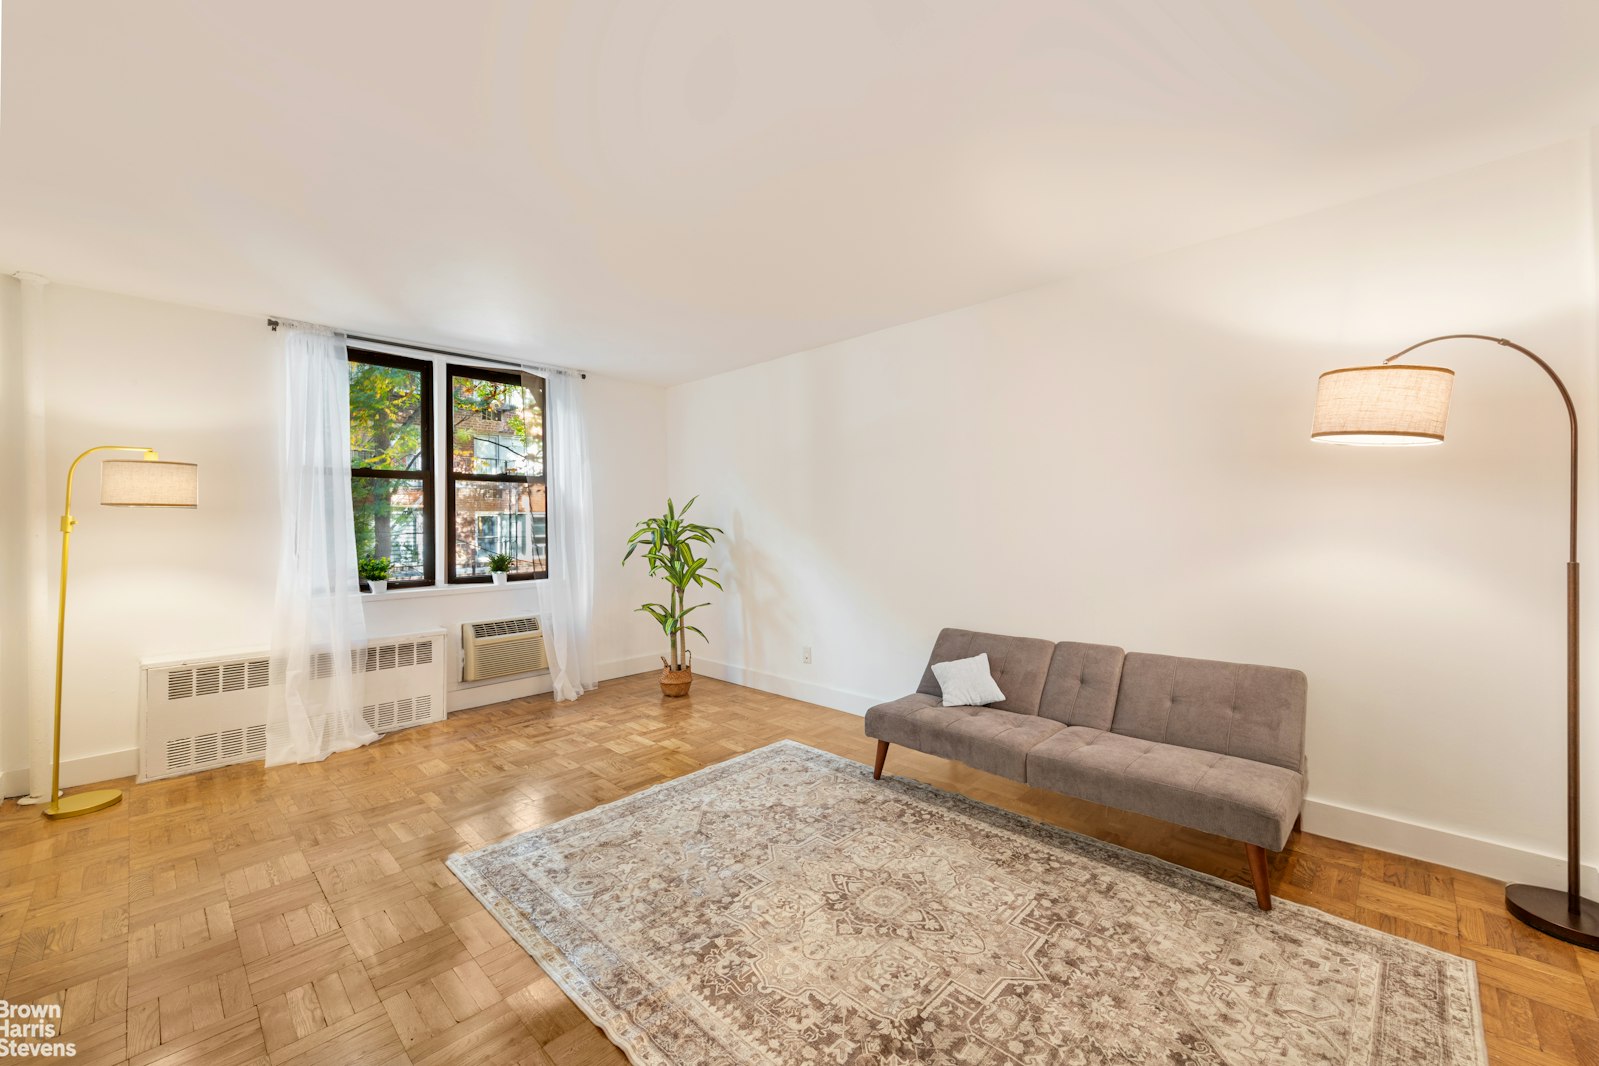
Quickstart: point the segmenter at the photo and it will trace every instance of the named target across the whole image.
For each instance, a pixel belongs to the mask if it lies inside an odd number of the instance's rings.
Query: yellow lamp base
[[[62,796],[42,810],[45,817],[53,819],[67,818],[90,814],[113,806],[120,802],[123,795],[119,789],[102,789]]]

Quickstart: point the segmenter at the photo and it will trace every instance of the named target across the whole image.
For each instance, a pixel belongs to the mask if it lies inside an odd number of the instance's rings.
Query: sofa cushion
[[[1125,652],[1119,647],[1067,642],[1056,644],[1040,703],[1039,715],[1069,725],[1109,729],[1112,722]]]
[[[931,734],[941,728],[950,715],[939,713],[928,713],[942,710],[940,696],[918,693],[869,708],[865,717],[865,732],[869,737],[921,751],[930,751]]]
[[[1036,745],[1027,755],[1027,784],[1120,809],[1130,811],[1275,850],[1283,847],[1300,812],[1305,780],[1297,771],[1234,756],[1160,743],[1082,727],[1070,727]]]
[[[968,658],[984,653],[988,655],[991,676],[1006,698],[991,705],[999,710],[1029,715],[1037,715],[1045,678],[1054,652],[1054,645],[1048,641],[1032,638],[1011,637],[956,629],[945,629],[940,632],[918,688],[919,693],[940,697],[941,689],[931,669],[933,664]]]
[[[1125,657],[1111,731],[1125,736],[1238,757],[1297,771],[1302,767],[1306,694],[1306,676],[1297,670],[1129,652]]]
[[[865,724],[866,733],[873,738],[964,763],[969,766],[1020,781],[1025,780],[1027,753],[1037,745],[1064,728],[1059,722],[985,707],[942,707],[939,696],[919,693],[868,709]]]

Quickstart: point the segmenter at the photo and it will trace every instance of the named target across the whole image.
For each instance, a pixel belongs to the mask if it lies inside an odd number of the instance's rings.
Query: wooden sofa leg
[[[877,745],[874,769],[874,781],[881,778],[885,761],[890,745],[888,741],[878,740]]]
[[[1266,851],[1262,846],[1246,843],[1245,846],[1249,861],[1253,885],[1259,909],[1269,911],[1272,907],[1268,865]]]

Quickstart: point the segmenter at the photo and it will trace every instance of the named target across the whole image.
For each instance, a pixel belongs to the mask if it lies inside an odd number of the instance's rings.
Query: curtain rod
[[[560,367],[547,366],[486,356],[475,353],[422,345],[386,338],[349,333],[344,333],[347,341],[388,345],[431,354],[462,357],[513,368],[576,376],[586,381],[586,372]],[[268,329],[276,331],[282,323],[277,318],[267,318]]]

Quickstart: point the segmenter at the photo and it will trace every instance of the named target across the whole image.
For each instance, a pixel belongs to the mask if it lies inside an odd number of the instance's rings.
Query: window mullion
[[[435,583],[441,586],[447,585],[454,574],[453,505],[448,501],[453,500],[453,435],[451,428],[453,401],[448,369],[442,361],[434,360],[432,364],[434,387],[434,394],[438,399],[433,413],[434,437],[434,510],[437,519],[434,524]]]

